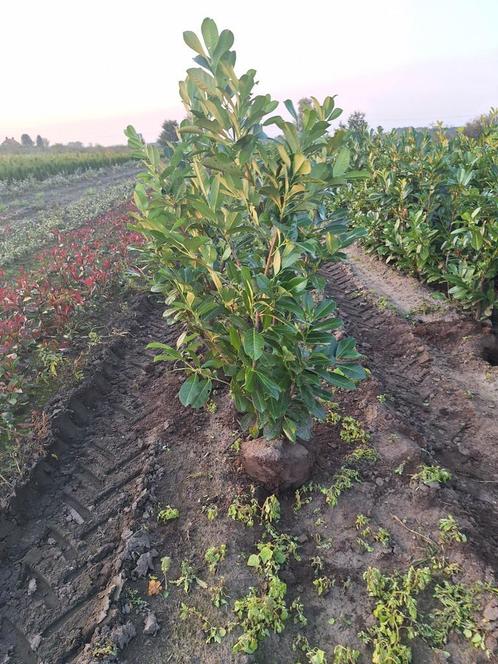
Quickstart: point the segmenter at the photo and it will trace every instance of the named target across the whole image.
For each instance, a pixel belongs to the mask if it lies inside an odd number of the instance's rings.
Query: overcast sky
[[[498,0],[333,0],[287,1],[188,0],[184,2],[158,0],[0,0],[0,141],[5,135],[19,137],[22,132],[44,135],[52,142],[75,140],[105,144],[124,143],[123,128],[130,122],[149,140],[156,140],[163,118],[181,119],[183,112],[176,85],[191,64],[192,51],[183,43],[182,32],[187,29],[199,32],[202,19],[209,15],[222,27],[234,31],[239,74],[251,67],[258,71],[258,93],[270,93],[277,99],[335,94],[346,115],[357,109],[364,111],[371,126],[427,125],[437,120],[456,126],[498,104]]]

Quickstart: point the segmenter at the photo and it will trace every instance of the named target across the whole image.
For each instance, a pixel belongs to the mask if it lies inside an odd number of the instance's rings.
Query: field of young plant
[[[117,299],[115,290],[129,263],[128,245],[138,238],[127,229],[133,170],[112,170],[98,170],[94,177],[82,181],[78,178],[49,180],[40,186],[34,200],[18,191],[19,198],[12,199],[13,186],[0,193],[0,199],[5,201],[0,218],[0,300],[2,315],[0,322],[0,347],[2,351],[0,374],[2,389],[0,396],[0,454],[2,479],[8,484],[24,473],[24,466],[33,442],[33,431],[39,431],[44,421],[43,406],[64,379],[71,381],[81,373],[85,347],[98,341],[98,320],[95,315],[108,299]],[[68,203],[62,205],[53,202],[53,194],[57,185]]]
[[[491,112],[489,125],[477,139],[468,137],[462,132],[449,139],[442,128],[435,133],[408,131],[401,134],[397,132],[352,132],[349,141],[353,162],[357,168],[366,169],[369,174],[368,180],[340,190],[335,204],[347,207],[354,225],[366,229],[362,242],[367,249],[400,269],[436,286],[478,317],[489,317],[498,302],[498,128],[495,112]]]
[[[196,62],[179,86],[187,118],[179,124],[180,140],[163,152],[127,127],[129,146],[140,167],[132,202],[104,213],[92,197],[92,215],[81,211],[79,200],[34,223],[18,217],[5,234],[2,282],[2,425],[11,464],[19,463],[19,440],[27,429],[33,445],[42,434],[44,449],[22,486],[13,482],[0,517],[0,659],[15,664],[77,663],[218,664],[484,664],[498,659],[498,490],[496,485],[498,370],[489,362],[497,342],[490,326],[479,321],[493,306],[494,134],[471,141],[414,135],[359,135],[333,129],[341,111],[331,96],[298,110],[287,99],[283,118],[270,94],[256,94],[256,71],[237,74],[233,34],[205,18],[199,34],[183,33]],[[92,322],[126,293],[122,275],[131,267],[151,289],[84,371],[65,350],[73,344],[97,341]],[[473,317],[439,303],[436,292],[361,253],[357,239],[409,273],[451,290],[454,270],[467,274],[465,285],[449,293],[477,314]],[[30,423],[28,415],[46,380],[66,367],[83,379]],[[481,275],[478,288],[463,265]],[[112,193],[102,205],[116,208]],[[427,225],[415,231],[416,218]]]
[[[66,151],[60,152],[48,149],[39,153],[31,152],[24,154],[0,154],[0,182],[9,182],[20,181],[31,178],[41,180],[57,174],[68,175],[72,173],[118,164],[122,164],[130,160],[129,152],[125,148],[119,149],[94,149],[88,148],[80,151]]]

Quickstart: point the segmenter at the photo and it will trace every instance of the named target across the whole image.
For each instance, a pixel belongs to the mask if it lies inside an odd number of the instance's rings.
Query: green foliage
[[[209,571],[214,574],[217,570],[218,564],[224,560],[226,556],[227,547],[226,544],[220,544],[222,545],[209,547],[205,552],[204,559],[208,565]]]
[[[437,465],[420,465],[416,474],[412,475],[412,480],[423,483],[427,485],[436,484],[443,484],[447,482],[451,479],[451,474],[448,470]]]
[[[477,132],[478,138],[468,137],[462,132],[449,139],[441,129],[434,133],[414,131],[384,133],[350,132],[348,140],[354,166],[368,169],[372,175],[368,181],[355,183],[347,188],[337,190],[331,209],[348,208],[353,224],[367,229],[362,241],[367,250],[374,252],[382,259],[428,282],[442,287],[465,308],[473,311],[477,317],[489,316],[498,299],[495,282],[498,275],[498,129],[496,110],[492,112]]]
[[[202,508],[202,512],[206,514],[208,520],[211,521],[215,520],[218,516],[218,508],[216,505],[212,504],[211,505],[203,506]]]
[[[255,492],[255,487],[251,486],[249,495],[236,496],[233,500],[228,509],[228,516],[235,520],[243,523],[248,527],[253,527],[254,525],[255,518],[259,512],[259,506],[257,501],[254,496]]]
[[[373,645],[372,664],[410,664],[412,660],[409,642],[420,636],[433,648],[441,648],[447,643],[451,632],[457,632],[467,639],[474,648],[484,651],[489,657],[490,653],[486,647],[484,630],[479,626],[477,617],[481,609],[479,599],[483,592],[497,592],[495,588],[479,583],[468,586],[461,583],[454,583],[444,579],[437,584],[438,575],[442,573],[452,576],[457,571],[454,564],[447,565],[444,559],[432,559],[431,564],[423,567],[410,566],[406,572],[398,572],[390,576],[383,575],[378,569],[369,568],[364,575],[369,595],[376,599],[376,605],[373,613],[378,622],[365,633],[361,633],[365,642]],[[423,615],[419,606],[419,596],[421,604],[427,609],[429,597],[433,606]]]
[[[313,580],[313,585],[318,595],[321,596],[326,595],[335,584],[335,580],[327,576],[323,576],[317,578]]]
[[[340,434],[340,438],[344,441],[350,443],[367,443],[370,437],[368,433],[363,428],[358,420],[350,416],[346,416],[342,418]]]
[[[178,519],[180,514],[178,509],[174,508],[168,505],[158,511],[157,519],[159,523],[166,523],[169,521]]]
[[[76,151],[57,152],[49,150],[43,152],[31,151],[24,154],[0,154],[0,182],[10,182],[24,180],[30,178],[41,180],[57,174],[68,174],[130,161],[131,155],[127,148],[120,149],[89,149],[82,151]]]
[[[187,595],[190,592],[191,588],[194,583],[200,587],[206,589],[207,585],[205,581],[196,576],[195,570],[188,560],[183,560],[181,563],[181,570],[179,578],[171,582],[172,584],[182,588]]]
[[[285,533],[278,533],[268,525],[266,539],[257,543],[258,552],[249,556],[247,564],[258,571],[264,580],[264,589],[258,593],[255,588],[251,588],[246,596],[236,601],[234,605],[234,611],[238,619],[238,624],[243,631],[233,648],[234,653],[251,653],[256,651],[260,641],[272,632],[280,633],[284,630],[286,622],[289,616],[289,610],[286,603],[287,586],[278,576],[280,569],[288,560],[291,555],[299,561],[296,540]],[[297,606],[293,603],[292,608],[294,613],[298,611]]]
[[[180,617],[182,620],[186,620],[191,617],[198,619],[201,623],[201,627],[206,638],[206,643],[220,643],[227,633],[226,627],[213,625],[203,613],[196,608],[188,605],[182,602],[180,608]]]
[[[320,490],[325,497],[325,501],[329,506],[334,507],[336,506],[339,498],[342,493],[352,488],[353,484],[360,481],[360,473],[355,469],[343,466],[338,471],[332,483],[329,487],[321,487]]]
[[[448,515],[448,517],[444,517],[440,519],[439,524],[440,540],[444,543],[456,542],[459,543],[465,543],[467,539],[466,535],[459,530],[457,522],[452,515]]]
[[[127,128],[128,143],[145,168],[134,191],[137,211],[134,228],[148,239],[145,253],[153,276],[153,290],[166,296],[166,319],[186,327],[175,347],[160,343],[150,346],[160,351],[156,359],[174,362],[188,374],[178,396],[184,405],[199,409],[206,403],[216,382],[227,383],[244,427],[272,439],[282,434],[292,441],[309,438],[313,419],[326,417],[321,400],[330,401],[330,387],[352,389],[366,374],[357,363],[360,358],[352,338],[337,341],[332,333],[341,325],[333,301],[323,299],[324,280],[317,271],[324,262],[343,258],[343,249],[362,233],[347,230],[342,213],[328,214],[324,202],[334,187],[362,174],[349,172],[349,152],[342,144],[344,134],[329,135],[330,123],[341,113],[331,96],[304,109],[301,130],[297,128],[297,114],[290,100],[285,103],[293,118],[291,123],[271,114],[278,105],[269,95],[253,94],[256,72],[251,69],[239,77],[234,70],[236,59],[231,31],[219,31],[211,19],[204,19],[201,39],[191,32],[184,33],[185,42],[195,51],[197,66],[188,70],[186,79],[180,83],[180,94],[189,116],[179,126],[180,137],[166,164],[155,147],[145,145],[132,127]],[[275,125],[282,134],[275,139],[265,135],[265,127]]]
[[[403,642],[403,638],[412,639],[418,634],[416,623],[418,614],[416,596],[428,586],[432,577],[431,571],[429,567],[418,568],[410,567],[404,575],[383,576],[377,568],[368,568],[364,575],[369,595],[377,599],[377,603],[372,615],[378,620],[373,628],[369,629],[368,636],[373,645],[372,664],[411,664],[411,649]]]
[[[272,494],[266,498],[261,508],[261,515],[263,521],[269,524],[277,523],[280,519],[280,504],[278,498]]]

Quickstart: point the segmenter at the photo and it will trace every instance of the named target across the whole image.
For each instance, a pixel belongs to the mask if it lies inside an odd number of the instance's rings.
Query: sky
[[[277,100],[335,94],[345,117],[355,110],[363,110],[371,127],[426,126],[439,119],[448,125],[459,125],[498,104],[498,0],[312,0],[305,2],[272,0],[189,0],[183,3],[158,0],[0,0],[0,142],[5,135],[19,138],[21,133],[40,134],[54,143],[74,140],[105,145],[124,143],[123,128],[131,122],[150,142],[157,138],[163,119],[182,119],[184,114],[178,93],[178,83],[192,63],[193,52],[183,43],[183,30],[199,31],[204,16],[214,17],[219,27],[234,31],[238,73],[254,67],[258,73],[258,94],[270,93]]]

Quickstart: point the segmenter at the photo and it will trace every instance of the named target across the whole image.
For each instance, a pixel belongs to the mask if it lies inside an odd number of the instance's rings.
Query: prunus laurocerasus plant
[[[131,147],[144,166],[135,190],[135,228],[148,239],[144,249],[153,279],[153,290],[165,295],[167,320],[179,323],[181,333],[175,346],[159,343],[150,346],[160,351],[156,359],[173,362],[187,374],[178,396],[183,404],[197,408],[205,405],[216,382],[227,385],[244,427],[271,438],[283,435],[292,441],[309,438],[313,419],[325,417],[324,401],[331,399],[331,388],[353,388],[365,375],[353,338],[336,339],[333,332],[341,326],[334,302],[323,297],[325,281],[318,271],[324,262],[343,258],[342,250],[361,233],[347,230],[342,214],[329,215],[323,202],[332,188],[363,174],[349,171],[349,151],[342,146],[343,132],[329,134],[330,123],[342,113],[330,96],[321,105],[315,98],[302,112],[302,128],[298,130],[298,115],[291,101],[284,102],[292,121],[273,114],[279,104],[268,94],[254,94],[256,72],[251,69],[242,75],[235,74],[234,35],[228,30],[219,31],[214,21],[206,18],[202,24],[202,40],[192,32],[184,32],[184,41],[194,50],[196,66],[188,70],[186,79],[180,83],[180,92],[188,117],[179,126],[180,141],[176,143],[166,163],[155,146],[145,145],[132,126],[125,130]],[[275,138],[264,133],[270,127],[280,132]]]

